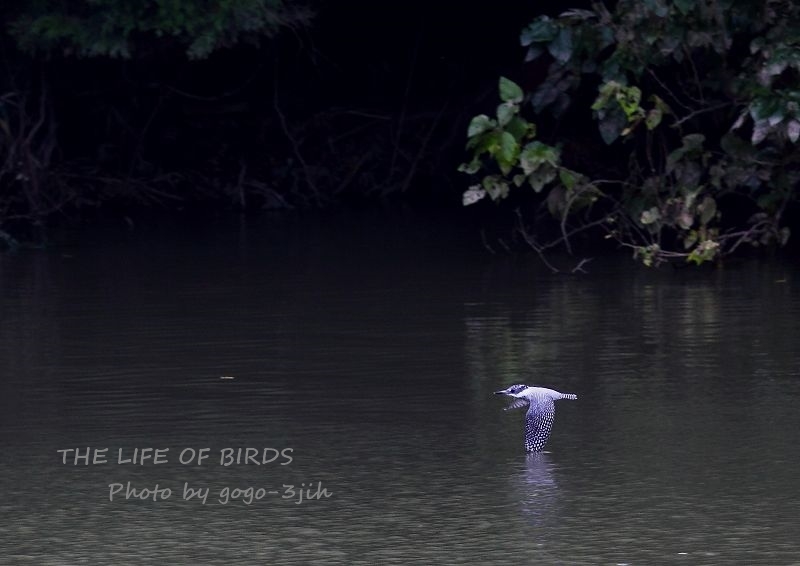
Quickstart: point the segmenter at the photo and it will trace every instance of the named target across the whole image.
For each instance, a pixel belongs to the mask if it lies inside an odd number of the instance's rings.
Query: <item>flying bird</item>
[[[554,401],[562,399],[577,400],[577,394],[565,394],[551,389],[529,386],[522,384],[515,384],[503,390],[494,393],[500,395],[507,395],[515,399],[504,409],[507,410],[527,407],[525,423],[525,448],[527,452],[540,452],[547,442],[551,432],[555,410]]]

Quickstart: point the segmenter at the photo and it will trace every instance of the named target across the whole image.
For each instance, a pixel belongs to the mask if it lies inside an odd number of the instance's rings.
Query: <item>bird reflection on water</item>
[[[526,454],[525,461],[520,463],[519,472],[512,480],[518,495],[518,500],[521,504],[523,513],[537,526],[548,524],[556,520],[560,492],[555,475],[555,466],[548,453],[537,452]]]

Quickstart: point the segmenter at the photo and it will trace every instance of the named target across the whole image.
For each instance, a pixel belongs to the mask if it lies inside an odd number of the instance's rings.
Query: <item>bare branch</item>
[[[292,145],[293,153],[301,165],[306,182],[313,191],[317,204],[321,204],[321,196],[311,173],[310,168],[299,148],[299,144],[289,128],[287,120],[279,105],[278,87],[277,72],[274,82],[273,108],[278,116],[282,129]]]
[[[448,100],[441,109],[432,123],[416,154],[402,185],[401,192],[405,192],[408,188],[415,175],[419,163],[422,158],[435,130],[449,103]]]
[[[719,104],[699,109],[692,112],[682,118],[670,126],[676,128],[685,122],[699,115],[706,113],[712,112],[727,107],[732,106],[732,102],[719,103]]]
[[[496,255],[497,252],[490,246],[486,238],[485,230],[481,229],[480,233],[483,245],[488,251],[494,255]]]
[[[540,259],[548,269],[550,269],[552,273],[559,273],[561,272],[548,261],[543,252],[544,251],[529,234],[525,226],[520,210],[517,208],[515,212],[518,220],[518,230],[527,244],[536,252]]]
[[[583,266],[589,262],[593,260],[593,258],[584,258],[580,260],[580,262],[572,269],[571,273],[575,274],[576,273],[582,273],[584,274],[589,273],[583,269]]]
[[[685,109],[691,112],[693,109],[682,102],[666,84],[657,76],[653,70],[648,68],[648,72],[653,78],[670,96],[674,101]]]

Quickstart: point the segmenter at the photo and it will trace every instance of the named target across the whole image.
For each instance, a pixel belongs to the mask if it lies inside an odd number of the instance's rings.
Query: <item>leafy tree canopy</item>
[[[189,58],[198,59],[205,58],[216,49],[242,42],[257,43],[260,37],[274,35],[282,26],[292,26],[309,20],[309,12],[301,6],[280,0],[82,0],[67,2],[52,0],[39,0],[9,8],[9,31],[22,49],[31,53],[75,55],[83,57],[105,56],[119,58],[130,58],[137,49],[156,40],[164,44],[177,44],[184,48]]]

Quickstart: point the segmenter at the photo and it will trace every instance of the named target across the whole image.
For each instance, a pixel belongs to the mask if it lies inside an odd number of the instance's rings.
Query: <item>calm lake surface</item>
[[[0,255],[0,487],[0,563],[47,565],[100,564],[800,564],[800,269],[786,261],[754,261],[707,271],[636,268],[627,257],[595,258],[586,277],[551,275],[531,256],[494,256],[484,251],[473,227],[381,214],[288,217],[234,225],[210,223],[199,230],[138,227],[97,238],[78,236],[52,249]],[[536,384],[579,395],[577,401],[558,401],[553,434],[544,454],[525,456],[522,411],[502,411],[507,402],[491,393],[514,383]],[[272,462],[222,465],[220,450],[246,448],[292,449]],[[63,465],[60,449],[108,448],[106,465]],[[169,448],[164,464],[118,464],[118,449],[128,459],[136,448]],[[169,499],[125,499],[125,488],[109,501],[109,483],[137,489],[171,489]],[[184,448],[210,448],[203,464],[178,462]],[[206,501],[183,499],[184,485],[210,489]]]

